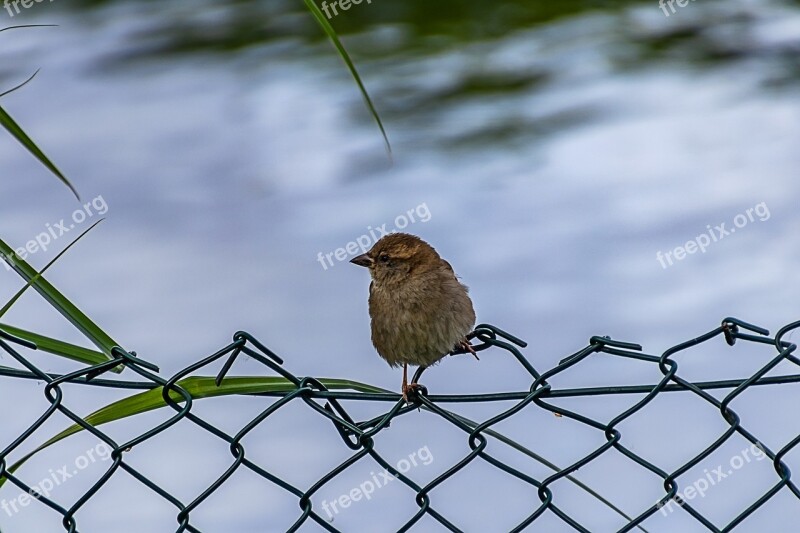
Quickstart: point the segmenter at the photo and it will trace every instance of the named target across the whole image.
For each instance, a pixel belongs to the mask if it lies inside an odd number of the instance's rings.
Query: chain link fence
[[[785,325],[772,338],[767,330],[733,318],[725,318],[720,326],[701,336],[674,346],[659,356],[643,353],[640,345],[594,336],[586,347],[542,373],[520,352],[527,343],[493,326],[480,324],[470,336],[477,352],[498,351],[514,358],[531,385],[523,391],[473,395],[432,395],[422,385],[406,405],[396,393],[381,390],[355,391],[340,387],[335,390],[318,378],[297,376],[287,370],[281,358],[250,335],[239,331],[229,345],[168,378],[160,376],[157,366],[119,348],[112,361],[63,375],[47,374],[30,362],[24,353],[37,347],[0,329],[0,347],[20,368],[0,367],[0,376],[5,380],[33,379],[45,383],[44,394],[50,406],[20,436],[3,435],[0,454],[0,492],[30,495],[30,501],[61,514],[64,531],[79,532],[76,514],[122,470],[175,509],[175,532],[199,532],[201,527],[192,521],[192,513],[205,504],[239,470],[246,469],[297,500],[296,519],[286,530],[295,531],[313,524],[329,532],[339,531],[320,508],[318,495],[323,487],[361,461],[370,461],[409,488],[417,509],[397,531],[417,530],[423,518],[431,519],[447,530],[457,532],[471,529],[437,503],[437,489],[480,462],[531,487],[538,496],[512,531],[537,530],[537,521],[556,518],[566,530],[591,532],[583,516],[567,512],[553,484],[566,478],[614,511],[622,525],[617,531],[647,530],[645,522],[665,507],[685,513],[711,532],[731,531],[781,492],[800,497],[784,458],[800,441],[799,435],[773,450],[745,428],[730,403],[748,389],[800,382],[800,375],[765,376],[782,361],[800,365],[794,354],[796,346],[783,338],[800,326],[800,321]],[[717,409],[728,427],[714,442],[676,469],[665,470],[622,443],[621,424],[642,412],[657,396],[668,393],[693,395]],[[299,404],[328,422],[330,440],[324,446],[343,446],[351,450],[347,459],[328,472],[320,472],[315,484],[299,487],[247,457],[242,439],[261,423],[290,404]],[[72,495],[73,502],[68,508],[20,474],[11,462],[32,444],[33,434],[59,412],[77,424],[71,432],[88,431],[110,450],[108,470],[85,493]],[[197,496],[191,501],[180,500],[136,467],[129,458],[140,444],[154,440],[179,421],[188,421],[229,445],[230,465],[210,486],[197,488]],[[747,440],[756,452],[768,457],[774,469],[774,485],[726,524],[716,524],[690,502],[690,489],[699,489],[697,481],[689,487],[681,477],[736,436]],[[378,451],[375,438],[399,417],[416,415],[420,409],[436,416],[439,422],[461,431],[469,450],[462,459],[426,484],[420,485]],[[128,442],[118,443],[98,427],[107,420],[101,416],[86,420],[68,407],[66,384],[134,391],[156,391],[151,398],[175,411],[169,419]],[[496,430],[496,426],[526,409],[544,410],[603,434],[605,443],[572,464],[560,468]],[[619,509],[608,494],[593,490],[574,477],[576,471],[605,455],[618,452],[633,466],[648,472],[654,482],[663,485],[663,496],[650,506],[629,514]],[[721,340],[732,346],[737,342],[750,343],[770,352],[769,361],[746,379],[694,382],[681,378],[675,356],[686,349]],[[597,353],[635,360],[656,366],[663,377],[654,384],[565,389],[552,388],[550,380]],[[226,433],[197,414],[194,407],[200,398],[214,397],[214,386],[227,393],[270,396],[269,405],[235,434]],[[551,404],[556,399],[590,397],[600,400],[617,395],[639,395],[643,398],[607,422]],[[516,452],[543,463],[554,472],[540,479],[493,454],[488,443],[500,440]],[[273,390],[251,388],[255,378],[225,377],[241,355],[258,362],[277,385]],[[457,403],[488,404],[508,402],[513,406],[483,421],[473,421],[443,407]],[[344,406],[349,402],[366,402],[391,408],[368,420],[355,420]],[[108,379],[106,372],[123,367],[139,376],[136,380]],[[225,360],[217,378],[202,378],[196,372]],[[715,390],[730,390],[721,400],[710,393]],[[424,369],[419,369],[413,379],[420,382]]]

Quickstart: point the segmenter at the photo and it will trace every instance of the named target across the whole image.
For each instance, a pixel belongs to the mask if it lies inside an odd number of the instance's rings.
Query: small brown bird
[[[369,291],[369,312],[371,319],[372,342],[380,356],[393,367],[403,366],[402,394],[406,402],[408,391],[418,386],[414,383],[408,384],[408,365],[431,366],[455,349],[463,349],[478,357],[466,337],[474,326],[476,318],[467,287],[459,282],[450,264],[439,256],[435,249],[417,236],[401,233],[393,233],[383,237],[366,253],[352,259],[350,263],[369,268],[372,280]]]

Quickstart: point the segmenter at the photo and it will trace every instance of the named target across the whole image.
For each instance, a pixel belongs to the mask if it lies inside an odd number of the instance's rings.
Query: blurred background
[[[393,163],[346,67],[300,0],[166,2],[57,0],[33,5],[12,17],[0,10],[0,24],[59,24],[54,28],[21,29],[0,33],[0,92],[42,69],[34,81],[1,103],[78,188],[84,201],[106,206],[105,221],[52,268],[47,278],[128,349],[159,365],[166,377],[227,344],[236,330],[248,330],[283,357],[296,375],[347,378],[399,391],[401,372],[390,369],[371,347],[367,309],[368,272],[335,258],[335,250],[413,211],[417,220],[404,229],[431,242],[470,287],[479,322],[492,323],[530,342],[524,353],[540,372],[600,335],[642,344],[653,355],[713,328],[729,315],[775,330],[798,317],[800,110],[800,2],[787,0],[702,0],[662,11],[657,1],[380,0],[354,5],[331,20],[360,71],[393,143]],[[294,404],[257,428],[245,441],[250,458],[305,489],[351,455],[329,422]],[[694,396],[664,394],[623,427],[623,443],[671,472],[697,454],[729,428],[717,410]],[[0,157],[3,197],[0,238],[19,247],[82,207],[11,136],[1,133]],[[540,501],[532,489],[478,460],[472,467],[430,494],[435,506],[465,532],[509,531]],[[231,464],[227,445],[185,421],[125,457],[188,503]],[[251,474],[239,472],[191,517],[202,531],[283,532],[301,515],[295,498]],[[76,515],[81,531],[174,531],[175,509],[132,478],[120,473]],[[408,473],[423,485],[470,453],[466,436],[424,411],[396,420],[375,446],[397,461],[426,446],[434,460]],[[531,407],[496,428],[564,467],[606,443],[601,432]],[[425,372],[423,381],[433,395],[527,390],[530,383],[500,351],[455,358]],[[635,517],[664,494],[660,480],[612,450],[575,475]],[[744,425],[776,451],[800,432],[800,416],[790,407],[800,388],[790,385],[749,390],[733,404]],[[775,355],[768,347],[726,346],[721,340],[679,356],[679,375],[692,380],[747,378]],[[417,511],[413,492],[397,482],[332,517],[341,531],[393,532]],[[777,481],[770,463],[750,463],[693,504],[721,528]],[[654,383],[662,377],[656,366],[598,355],[554,379],[554,388]],[[2,382],[3,448],[47,408],[40,383]],[[617,531],[626,521],[564,480],[551,487],[559,506],[592,531]],[[85,341],[31,290],[3,320],[68,341]],[[197,402],[198,412],[233,434],[272,401],[263,397]],[[795,531],[800,515],[798,502],[786,489],[741,525],[743,531]],[[32,484],[96,445],[97,440],[80,434],[39,455],[19,473]],[[35,502],[12,516],[0,512],[3,533],[62,530],[58,514]],[[617,396],[552,402],[607,421],[642,397]],[[364,461],[326,486],[314,499],[315,509],[370,478],[378,465]],[[657,259],[723,223],[737,231],[670,265]],[[97,462],[53,492],[53,499],[70,506],[106,469]],[[64,403],[84,415],[122,396],[118,391],[71,389]],[[707,530],[679,509],[644,522],[648,532]],[[688,485],[750,445],[734,439],[679,480]],[[105,427],[119,441],[134,437],[170,415],[160,411]],[[550,471],[499,446],[492,451],[542,480]],[[452,407],[481,421],[514,404]],[[527,530],[554,532],[573,530],[549,512]],[[28,259],[40,268],[69,242],[68,236]],[[78,368],[71,363],[36,354],[34,361],[53,373]],[[0,298],[9,299],[23,282],[1,269]],[[347,405],[359,420],[375,416],[384,406]],[[63,416],[36,433],[38,443],[69,424]],[[239,360],[233,374],[262,374],[260,364]],[[75,236],[103,213],[95,209],[67,235]],[[739,228],[734,219],[759,206],[758,215]],[[413,531],[444,531],[427,517]],[[8,484],[0,498],[14,499],[20,492]],[[784,362],[769,375],[794,373]],[[301,531],[323,531],[309,521]]]

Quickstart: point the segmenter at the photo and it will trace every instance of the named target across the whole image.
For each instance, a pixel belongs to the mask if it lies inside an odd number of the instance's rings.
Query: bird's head
[[[351,263],[368,268],[373,280],[379,283],[402,280],[416,272],[422,271],[440,265],[441,260],[434,248],[418,237],[410,234],[400,233],[393,233],[382,237],[368,252],[351,259]]]

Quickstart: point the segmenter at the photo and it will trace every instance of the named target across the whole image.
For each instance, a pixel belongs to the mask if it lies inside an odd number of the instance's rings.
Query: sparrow
[[[371,280],[369,291],[369,313],[371,320],[371,338],[376,351],[393,368],[403,365],[402,396],[408,402],[408,392],[418,387],[416,383],[408,384],[408,365],[432,366],[453,350],[463,350],[477,356],[466,338],[475,324],[476,317],[467,287],[458,280],[451,265],[439,256],[435,249],[417,236],[404,233],[392,233],[383,237],[367,252],[354,258],[349,262],[369,269]]]

